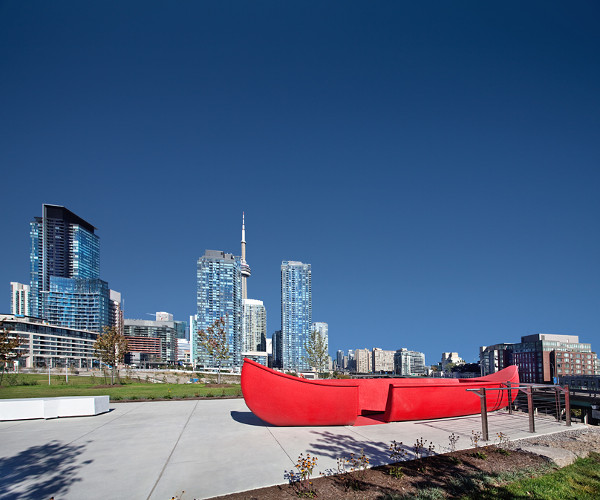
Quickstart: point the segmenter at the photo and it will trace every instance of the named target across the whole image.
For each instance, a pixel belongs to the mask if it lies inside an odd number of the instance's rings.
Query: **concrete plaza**
[[[317,471],[335,469],[337,458],[364,451],[374,465],[388,463],[388,448],[392,439],[411,446],[418,437],[434,443],[437,451],[447,451],[451,432],[460,436],[456,449],[470,448],[472,431],[481,431],[480,416],[474,416],[431,421],[405,422],[356,427],[273,427],[265,424],[250,412],[242,399],[223,400],[194,400],[111,404],[111,412],[96,416],[23,421],[0,422],[0,500],[25,499],[98,499],[115,498],[167,500],[185,491],[184,500],[199,499],[283,483],[285,470],[292,470],[300,452],[318,456]],[[527,415],[500,412],[489,415],[490,440],[501,431],[512,440],[529,437]],[[567,430],[564,424],[549,418],[536,418],[537,435]]]

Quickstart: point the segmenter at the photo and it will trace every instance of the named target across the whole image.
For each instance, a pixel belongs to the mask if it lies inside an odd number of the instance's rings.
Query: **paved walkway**
[[[416,422],[404,422],[358,427],[302,427],[288,428],[267,426],[248,410],[242,399],[230,399],[111,404],[111,412],[99,416],[8,422],[0,422],[0,500],[29,499],[99,499],[114,498],[168,500],[184,491],[186,500],[206,498],[285,482],[284,471],[292,469],[299,454],[308,452],[319,457],[318,471],[335,468],[337,458],[363,450],[374,466],[388,462],[387,450],[392,439],[412,445],[420,437],[436,444],[436,450],[447,451],[449,435],[454,432],[460,436],[457,448],[471,448],[471,431],[481,431],[479,416]],[[501,431],[512,439],[530,437],[527,417],[497,413],[489,417],[490,437]],[[567,430],[566,426],[548,418],[537,418],[536,425],[537,435]]]

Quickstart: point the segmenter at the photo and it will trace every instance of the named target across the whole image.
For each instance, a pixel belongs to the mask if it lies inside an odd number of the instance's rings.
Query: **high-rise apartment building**
[[[283,364],[283,349],[282,334],[281,330],[278,330],[273,333],[272,338],[272,367],[281,369]]]
[[[481,375],[484,376],[497,372],[511,365],[512,357],[512,343],[502,343],[489,346],[480,346],[480,365]]]
[[[441,359],[441,366],[443,371],[446,371],[447,366],[451,363],[451,366],[462,365],[466,362],[459,356],[457,352],[443,352]]]
[[[76,279],[51,276],[49,289],[44,295],[45,319],[51,324],[96,332],[101,332],[104,326],[110,326],[110,295],[107,282],[99,279]]]
[[[348,359],[347,358],[343,350],[338,350],[336,354],[336,358],[335,369],[338,370],[342,370],[346,368],[346,363],[344,358]]]
[[[31,286],[16,282],[11,282],[11,304],[10,313],[17,316],[31,316],[30,309],[30,287]]]
[[[405,347],[395,352],[394,359],[395,373],[399,375],[409,376],[412,375],[422,376],[426,374],[425,365],[425,357],[424,353],[420,352],[407,350]]]
[[[373,348],[372,353],[372,371],[375,373],[394,373],[394,359],[395,351],[389,350],[385,350],[378,348]]]
[[[110,310],[109,314],[110,316],[109,320],[111,325],[115,327],[117,331],[121,334],[123,333],[124,319],[124,315],[122,305],[121,293],[117,292],[113,290],[109,290],[109,301]]]
[[[312,292],[311,265],[295,261],[283,261],[281,267],[281,304],[282,336],[282,369],[287,370],[299,371],[310,370],[305,358],[306,354],[305,347],[305,342],[310,333],[312,325]]]
[[[197,314],[193,315],[190,315],[189,322],[189,335],[188,340],[190,340],[190,363],[194,364],[197,357],[197,334],[198,330],[197,325]]]
[[[322,322],[313,322],[312,325],[312,331],[316,331],[321,337],[322,338],[327,349],[326,350],[326,355],[328,352],[328,323]]]
[[[189,365],[190,363],[190,343],[188,339],[182,338],[177,338],[178,350],[178,364]]]
[[[243,299],[243,335],[242,350],[245,352],[266,352],[266,310],[262,301],[251,299]]]
[[[372,354],[370,350],[366,348],[362,349],[358,349],[354,350],[354,371],[357,373],[371,373],[372,369]]]
[[[188,324],[184,321],[174,321],[176,331],[178,339],[182,339],[189,340]]]
[[[99,276],[99,239],[95,232],[96,228],[63,206],[44,204],[42,217],[36,217],[30,224],[31,247],[30,260],[31,289],[30,304],[31,315],[48,321],[54,324],[71,328],[101,332],[102,327],[110,325],[109,287]]]
[[[204,255],[197,261],[197,315],[196,330],[191,332],[191,350],[196,357],[191,362],[197,365],[208,367],[216,367],[216,361],[210,358],[198,343],[197,330],[205,330],[220,318],[224,318],[229,350],[229,358],[221,363],[222,368],[241,368],[242,334],[242,288],[241,261],[239,257],[220,251],[206,250]]]

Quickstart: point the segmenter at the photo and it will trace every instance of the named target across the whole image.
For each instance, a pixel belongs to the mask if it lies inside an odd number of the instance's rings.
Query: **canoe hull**
[[[358,386],[325,384],[294,377],[276,372],[250,360],[245,360],[242,370],[241,385],[246,404],[253,413],[267,423],[278,426],[329,426],[352,425],[358,416]]]
[[[519,381],[517,366],[513,366],[491,375],[474,379],[436,379],[430,378],[382,379],[307,380],[280,373],[246,359],[243,366],[241,381],[243,394],[248,408],[257,416],[269,424],[280,426],[326,426],[353,425],[360,415],[378,415],[382,422],[443,418],[474,414],[481,412],[481,400],[477,394],[466,390],[484,388],[491,389],[504,387],[507,382],[517,385]],[[489,390],[486,395],[488,412],[508,406],[509,398],[507,391]],[[510,396],[513,402],[517,394],[515,389]]]

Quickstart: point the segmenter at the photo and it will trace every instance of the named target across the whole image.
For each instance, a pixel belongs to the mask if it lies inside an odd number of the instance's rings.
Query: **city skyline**
[[[0,216],[6,241],[1,250],[0,282],[5,288],[5,313],[10,282],[29,283],[29,221],[43,203],[63,205],[97,227],[102,244],[101,277],[122,294],[125,318],[142,318],[155,311],[168,311],[181,321],[196,313],[195,263],[208,247],[239,254],[240,216],[245,211],[246,258],[252,267],[249,296],[263,301],[268,315],[267,336],[280,328],[280,265],[285,259],[311,263],[313,272],[313,319],[329,324],[329,353],[357,348],[407,349],[425,353],[427,363],[439,361],[442,352],[458,352],[468,363],[477,360],[479,346],[514,341],[538,333],[577,335],[593,346],[600,330],[600,282],[597,186],[600,182],[598,30],[595,25],[600,6],[592,1],[570,5],[548,2],[470,4],[467,9],[443,2],[430,4],[333,2],[318,6],[300,3],[253,5],[235,2],[227,6],[137,4],[107,6],[66,2],[29,8],[18,2],[0,4],[0,43],[4,72],[0,95],[4,207]]]

